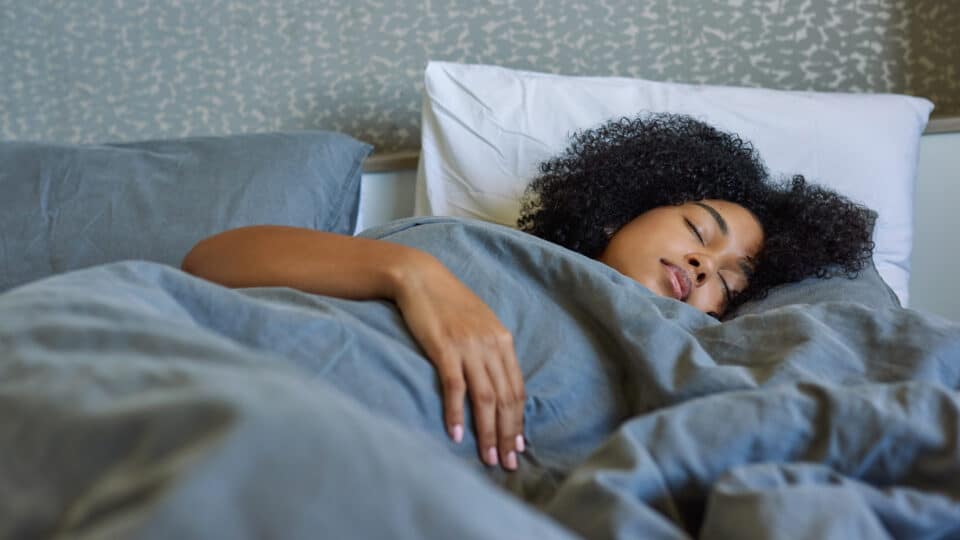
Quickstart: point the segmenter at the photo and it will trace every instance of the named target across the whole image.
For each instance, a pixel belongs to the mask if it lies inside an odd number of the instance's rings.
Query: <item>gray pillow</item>
[[[203,137],[94,145],[68,145],[27,142],[0,142],[0,291],[53,274],[118,260],[144,259],[178,267],[187,251],[202,238],[229,228],[257,224],[279,224],[350,234],[354,232],[359,204],[361,164],[373,147],[342,134],[322,131],[299,131],[215,137]]]
[[[853,302],[877,309],[900,306],[898,298],[889,286],[883,281],[872,262],[853,279],[841,275],[829,278],[810,278],[794,283],[779,286],[771,289],[765,298],[747,302],[732,312],[726,315],[725,320],[749,314],[755,314],[792,304],[813,304],[827,302]]]

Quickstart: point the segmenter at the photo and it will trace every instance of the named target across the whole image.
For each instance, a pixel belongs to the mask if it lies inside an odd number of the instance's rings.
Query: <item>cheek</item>
[[[596,259],[630,278],[649,287],[656,283],[655,268],[651,268],[650,260],[656,260],[644,250],[630,249],[621,244],[612,245]]]
[[[721,310],[724,304],[724,294],[721,285],[712,282],[699,288],[688,298],[687,303],[706,313],[712,311],[722,314]]]

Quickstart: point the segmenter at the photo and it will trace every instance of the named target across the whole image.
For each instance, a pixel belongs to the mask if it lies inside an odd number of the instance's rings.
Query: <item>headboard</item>
[[[428,59],[488,64],[572,75],[629,76],[668,81],[809,90],[906,93],[930,98],[936,105],[931,129],[960,129],[960,79],[960,3],[938,0],[865,0],[842,2],[744,2],[740,0],[655,0],[644,2],[601,0],[512,1],[504,0],[396,1],[233,0],[202,2],[163,2],[103,0],[76,2],[0,0],[0,136],[4,139],[97,142],[293,129],[337,130],[374,144],[379,155],[414,156],[419,144],[419,117],[423,71]]]

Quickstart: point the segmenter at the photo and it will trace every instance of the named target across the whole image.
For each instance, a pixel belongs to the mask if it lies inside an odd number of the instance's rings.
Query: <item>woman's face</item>
[[[762,227],[753,214],[738,204],[720,200],[703,200],[676,206],[659,207],[643,213],[616,232],[598,260],[642,284],[657,294],[678,299],[716,317],[722,316],[730,299],[747,287],[757,256],[763,245],[764,237]]]

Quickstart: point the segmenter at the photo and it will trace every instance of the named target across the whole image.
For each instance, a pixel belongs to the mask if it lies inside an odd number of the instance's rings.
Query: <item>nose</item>
[[[706,282],[708,276],[714,272],[715,268],[715,262],[710,255],[699,253],[691,253],[686,256],[686,261],[693,271],[695,278],[694,280],[695,286],[699,286]]]

